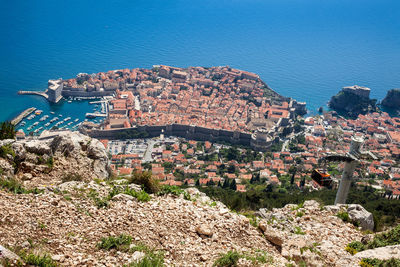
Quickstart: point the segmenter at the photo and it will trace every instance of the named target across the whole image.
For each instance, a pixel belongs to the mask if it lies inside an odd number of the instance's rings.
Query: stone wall
[[[87,134],[95,138],[119,139],[124,136],[132,136],[132,138],[154,137],[158,136],[162,133],[168,136],[176,136],[201,141],[209,141],[216,142],[221,141],[235,144],[250,145],[251,135],[250,133],[235,132],[231,131],[214,129],[189,125],[174,124],[170,125],[150,126],[140,126],[131,128],[104,130],[96,130],[88,131]]]

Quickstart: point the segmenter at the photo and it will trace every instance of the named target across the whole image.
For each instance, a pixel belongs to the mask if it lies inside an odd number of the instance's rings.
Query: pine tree
[[[230,185],[230,189],[232,189],[232,190],[236,191],[237,187],[236,185],[236,181],[234,178]]]
[[[200,186],[200,181],[199,180],[201,179],[197,179],[195,185],[196,186]]]
[[[229,188],[229,180],[230,179],[226,178],[225,177],[224,182],[222,186],[222,188]]]
[[[5,122],[1,122],[0,125],[0,140],[7,139],[13,139],[15,138],[15,134],[16,132],[15,127],[11,122],[7,121]]]

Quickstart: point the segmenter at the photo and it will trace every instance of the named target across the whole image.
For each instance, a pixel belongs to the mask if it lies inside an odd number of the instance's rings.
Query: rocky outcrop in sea
[[[374,112],[378,110],[376,104],[377,100],[369,98],[370,89],[366,87],[363,87],[356,85],[353,86],[345,87],[336,95],[332,96],[328,104],[330,108],[336,111],[340,114],[349,117],[356,118],[360,114],[365,114],[370,112]]]
[[[381,104],[382,106],[398,110],[400,110],[400,89],[392,89],[388,91],[386,97],[382,100]]]

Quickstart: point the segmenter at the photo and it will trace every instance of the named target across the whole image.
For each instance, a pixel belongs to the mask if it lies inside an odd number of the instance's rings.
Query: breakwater
[[[22,95],[36,95],[41,96],[47,99],[48,99],[47,90],[45,91],[27,91],[21,90],[17,92],[19,93],[17,94]]]
[[[15,125],[19,124],[22,120],[36,110],[36,108],[32,107],[30,108],[29,108],[25,110],[15,117],[11,122],[11,123]]]

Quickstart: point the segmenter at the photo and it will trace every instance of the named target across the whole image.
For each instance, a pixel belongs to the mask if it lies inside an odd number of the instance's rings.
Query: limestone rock
[[[206,224],[202,224],[196,227],[196,231],[199,235],[208,236],[206,237],[211,237],[213,234],[212,228],[208,225]]]
[[[396,258],[399,259],[400,257],[400,245],[395,245],[391,246],[381,247],[378,248],[366,250],[355,254],[353,257],[354,257],[361,260],[361,259],[366,258],[376,258],[382,260],[388,260],[392,258]]]
[[[2,158],[0,158],[0,170],[2,170],[2,173],[0,174],[7,176],[7,177],[11,177],[14,176],[14,167],[6,160]]]
[[[20,260],[19,256],[15,254],[15,253],[0,245],[0,260],[4,259],[12,262]]]
[[[259,227],[262,231],[266,239],[275,245],[282,247],[283,243],[286,238],[283,232],[277,231],[273,228],[269,226],[267,222],[263,220],[259,223]]]
[[[19,169],[15,177],[24,181],[24,187],[37,187],[43,185],[48,186],[52,184],[58,184],[70,174],[74,175],[75,179],[88,181],[95,178],[104,179],[108,177],[110,172],[109,161],[105,148],[98,139],[93,139],[77,132],[63,131],[44,132],[40,137],[29,137],[23,140],[1,140],[0,145],[10,144],[16,156],[0,160],[0,166],[6,176],[13,176],[14,172],[13,165],[18,162]]]
[[[113,197],[112,198],[113,201],[122,201],[126,202],[129,201],[133,201],[136,199],[133,196],[125,194],[118,194]]]
[[[132,255],[131,259],[131,263],[136,263],[142,260],[146,255],[144,252],[139,251],[135,251]]]
[[[335,205],[330,205],[323,207],[327,210],[336,214],[340,211],[345,211],[349,214],[349,218],[354,222],[357,222],[363,230],[373,230],[374,228],[374,222],[372,213],[369,212],[360,205],[358,204],[348,204],[350,205],[342,204],[339,204]]]
[[[350,204],[348,207],[347,211],[351,220],[354,221],[358,222],[360,226],[363,230],[373,230],[374,228],[374,224],[373,215],[365,209],[360,205],[356,204]]]

